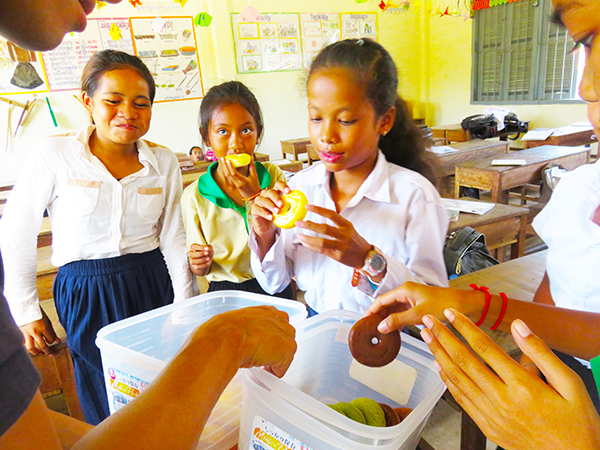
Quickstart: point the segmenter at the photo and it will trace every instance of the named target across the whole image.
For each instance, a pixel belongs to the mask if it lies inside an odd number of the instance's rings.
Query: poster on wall
[[[40,53],[26,50],[19,47],[11,42],[4,39],[0,38],[0,94],[36,93],[48,91],[48,85],[46,76],[42,62]]]
[[[235,47],[237,72],[241,74],[268,72],[301,70],[303,66],[302,61],[302,47],[300,31],[299,13],[262,13],[255,22],[245,22],[239,13],[232,13],[231,18]]]
[[[128,18],[102,18],[100,19],[88,19],[88,24],[84,32],[78,33],[67,33],[63,41],[56,49],[42,53],[43,61],[51,91],[79,90],[81,76],[84,67],[92,55],[99,51],[109,49],[118,50],[133,54],[133,46]]]
[[[134,17],[130,19],[135,52],[145,63],[154,77],[156,85],[156,95],[155,102],[172,101],[192,99],[199,99],[203,97],[203,89],[195,31],[192,17],[182,17]]]
[[[340,13],[341,27],[341,39],[364,38],[369,38],[377,41],[378,37],[378,28],[377,13]]]
[[[303,56],[304,66],[308,68],[316,56],[323,47],[340,40],[340,17],[339,13],[300,13]]]

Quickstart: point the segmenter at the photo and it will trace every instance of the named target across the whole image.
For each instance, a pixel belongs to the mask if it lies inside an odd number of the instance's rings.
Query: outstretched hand
[[[312,231],[321,236],[309,236],[305,234],[298,234],[297,237],[304,247],[331,258],[341,263],[350,267],[361,268],[367,254],[372,247],[355,229],[351,222],[343,217],[335,211],[313,205],[307,205],[306,209],[327,219],[333,224],[325,223],[317,223],[309,221],[300,221],[295,224],[299,228]]]
[[[458,309],[473,320],[478,320],[481,314],[483,304],[481,292],[449,288],[436,287],[413,282],[406,282],[401,286],[376,298],[372,304],[367,310],[365,315],[377,314],[386,317],[380,324],[378,328],[380,332],[385,333],[396,330],[400,330],[407,325],[422,325],[422,317],[427,314],[431,315],[442,321],[447,321],[444,312],[448,307]]]
[[[196,329],[192,337],[192,341],[203,342],[204,337],[209,336],[213,339],[215,335],[231,340],[226,358],[239,358],[239,368],[263,367],[278,377],[283,376],[291,363],[297,347],[295,339],[295,328],[289,324],[289,318],[287,314],[271,306],[257,306],[227,312],[217,315]]]
[[[488,438],[507,449],[532,449],[541,450],[570,449],[574,448],[588,450],[600,448],[600,419],[588,395],[582,380],[553,354],[543,341],[533,334],[521,320],[515,320],[511,326],[512,335],[523,352],[531,358],[547,379],[548,385],[513,360],[465,316],[454,310],[449,309],[444,312],[447,318],[481,358],[488,364],[489,368],[466,346],[437,319],[432,316],[425,316],[422,321],[428,327],[420,333],[436,358],[436,363],[441,376],[454,398],[473,419]]]

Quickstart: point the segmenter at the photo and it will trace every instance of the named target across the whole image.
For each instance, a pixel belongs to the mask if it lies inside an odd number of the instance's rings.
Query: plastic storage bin
[[[435,405],[445,390],[445,386],[433,365],[434,358],[424,343],[403,333],[401,350],[397,360],[404,364],[393,363],[402,367],[410,366],[407,370],[416,376],[412,390],[406,390],[406,405],[399,404],[351,377],[350,369],[353,359],[347,343],[348,330],[361,315],[346,311],[330,311],[303,321],[296,326],[298,349],[293,362],[285,376],[279,379],[260,369],[251,369],[243,373],[244,393],[240,431],[239,450],[280,448],[277,443],[283,443],[288,448],[319,450],[339,449],[346,450],[415,450],[424,427]],[[378,428],[356,423],[325,405],[342,401],[347,402],[359,397],[366,397],[393,407],[406,406],[414,410],[401,424],[392,427]],[[385,381],[380,368],[369,374],[368,384],[375,383],[379,392],[382,382],[393,389],[404,380]]]
[[[157,309],[114,323],[103,328],[98,332],[96,344],[100,349],[111,414],[126,404],[146,388],[177,352],[192,331],[199,325],[216,315],[225,312],[250,306],[271,305],[287,313],[290,317],[290,322],[294,324],[306,318],[306,309],[302,303],[256,294],[237,291],[221,291],[202,295]],[[198,445],[198,449],[221,449],[228,450],[237,444],[243,389],[239,371],[221,396],[207,423]]]

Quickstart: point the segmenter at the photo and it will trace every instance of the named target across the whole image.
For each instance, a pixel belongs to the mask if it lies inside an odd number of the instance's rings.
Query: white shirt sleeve
[[[198,286],[190,270],[187,255],[186,239],[181,212],[182,178],[176,158],[173,153],[167,172],[167,195],[165,199],[165,207],[159,222],[161,227],[159,237],[160,242],[159,247],[164,256],[172,282],[176,302],[199,294]]]
[[[282,291],[288,286],[292,279],[293,275],[293,263],[291,259],[287,259],[285,255],[284,240],[283,234],[281,230],[276,230],[276,238],[275,242],[264,257],[262,263],[259,259],[258,254],[258,244],[256,240],[256,236],[252,228],[250,231],[248,245],[251,251],[251,267],[254,275],[263,289],[270,294],[274,294]]]
[[[9,197],[0,222],[0,247],[4,263],[5,279],[5,295],[16,323],[20,326],[33,322],[42,318],[36,284],[37,270],[37,237],[41,228],[44,212],[52,198],[54,186],[54,171],[51,164],[43,158],[44,152],[36,151],[32,156],[33,165],[23,170]]]
[[[448,278],[442,256],[449,221],[448,216],[444,208],[439,204],[432,202],[416,204],[409,213],[412,218],[408,223],[405,234],[406,245],[409,250],[408,260],[406,264],[386,254],[387,266],[387,273],[373,296],[380,295],[396,288],[408,281],[437,286],[448,287]]]

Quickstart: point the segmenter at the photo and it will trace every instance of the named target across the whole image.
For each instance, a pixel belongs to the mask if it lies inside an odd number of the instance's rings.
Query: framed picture
[[[262,70],[261,57],[259,56],[253,56],[243,55],[242,58],[243,70],[246,72],[257,72]]]
[[[239,23],[238,25],[239,35],[240,39],[259,39],[259,31],[257,23]]]

